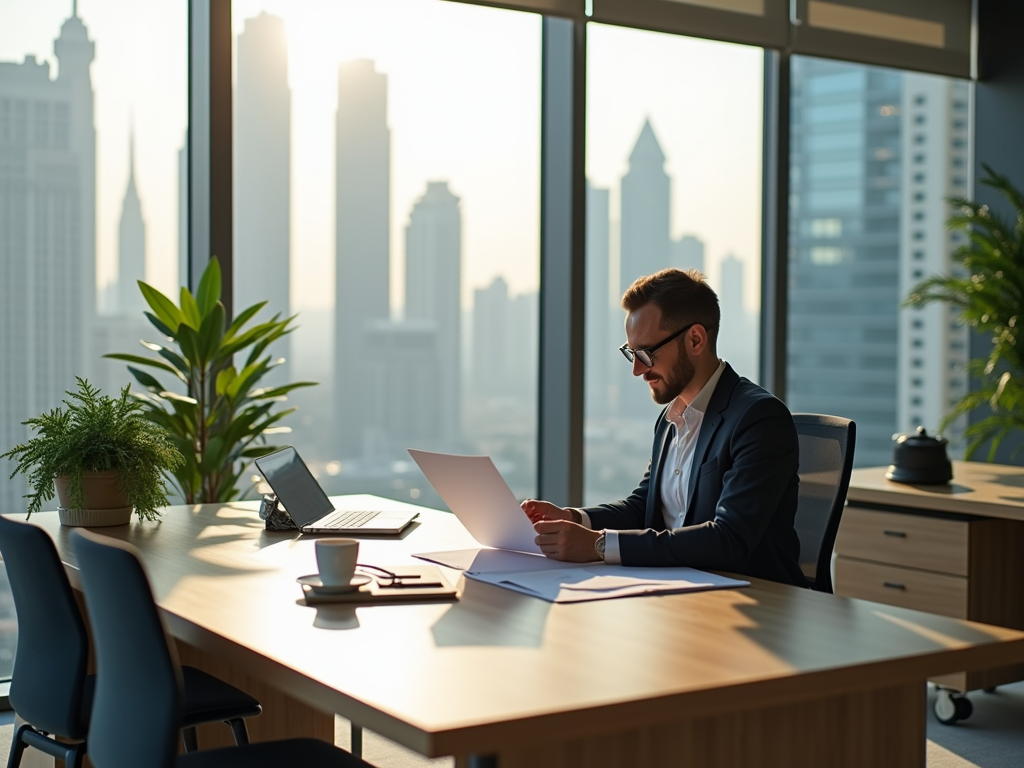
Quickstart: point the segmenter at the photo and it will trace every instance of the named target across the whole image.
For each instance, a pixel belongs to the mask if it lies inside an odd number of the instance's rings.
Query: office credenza
[[[836,542],[835,593],[978,622],[1024,629],[1024,468],[990,464],[955,461],[953,482],[943,486],[910,485],[885,480],[885,467],[856,469],[852,474],[847,505]],[[1024,664],[932,678],[936,684],[962,691],[985,688],[1024,679]]]

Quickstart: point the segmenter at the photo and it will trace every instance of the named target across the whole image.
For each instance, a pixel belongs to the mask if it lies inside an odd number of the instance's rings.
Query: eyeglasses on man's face
[[[622,345],[619,349],[627,360],[632,364],[636,359],[643,365],[647,367],[652,367],[654,362],[653,353],[688,330],[698,323],[694,322],[687,325],[656,344],[650,347],[642,349],[634,349],[629,347],[628,343]]]

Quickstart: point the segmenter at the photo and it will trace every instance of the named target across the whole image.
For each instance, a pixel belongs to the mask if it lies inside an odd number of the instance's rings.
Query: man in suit
[[[717,297],[699,272],[670,269],[637,279],[622,298],[627,342],[620,349],[633,366],[633,375],[644,378],[654,401],[665,406],[656,423],[651,463],[638,486],[627,499],[582,509],[562,508],[545,501],[527,500],[522,505],[537,531],[537,543],[549,558],[575,562],[598,560],[630,566],[682,566],[721,570],[802,586],[807,583],[798,565],[799,543],[794,527],[798,488],[798,440],[791,414],[784,403],[737,373],[716,355],[720,313]]]

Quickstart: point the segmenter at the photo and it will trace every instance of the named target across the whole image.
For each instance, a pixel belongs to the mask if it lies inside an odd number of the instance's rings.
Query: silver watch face
[[[603,558],[605,553],[606,536],[603,532],[595,541],[595,552]]]

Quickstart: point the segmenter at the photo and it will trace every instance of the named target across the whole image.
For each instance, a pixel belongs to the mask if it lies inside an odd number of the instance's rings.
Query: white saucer
[[[302,585],[309,586],[313,592],[317,594],[328,595],[343,594],[353,592],[370,583],[372,579],[370,576],[359,574],[354,575],[350,583],[343,585],[323,585],[319,574],[310,574],[296,579],[296,581]]]

